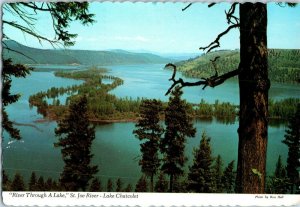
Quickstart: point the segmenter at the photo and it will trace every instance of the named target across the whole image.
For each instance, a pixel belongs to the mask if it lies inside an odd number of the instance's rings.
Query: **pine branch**
[[[201,78],[202,80],[195,82],[186,82],[181,78],[180,77],[177,81],[175,78],[177,70],[177,66],[171,63],[170,63],[165,66],[166,67],[171,67],[173,68],[173,72],[172,76],[169,80],[169,81],[173,81],[173,83],[166,93],[165,95],[168,95],[172,90],[175,86],[180,85],[180,88],[187,87],[195,86],[199,86],[203,85],[203,90],[208,86],[213,87],[217,86],[223,83],[228,79],[238,75],[240,70],[239,68],[226,73],[220,76],[216,75],[214,75],[208,78]],[[219,58],[217,57],[214,59],[216,60]]]
[[[235,24],[231,25],[223,32],[218,35],[216,39],[207,46],[205,47],[201,47],[198,49],[203,50],[209,49],[207,51],[207,53],[214,49],[218,47],[220,47],[220,42],[219,42],[221,38],[222,37],[227,34],[230,30],[236,28],[240,26],[240,24]]]

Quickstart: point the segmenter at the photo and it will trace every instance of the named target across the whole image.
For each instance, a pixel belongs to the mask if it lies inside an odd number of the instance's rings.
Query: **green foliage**
[[[148,190],[148,184],[145,176],[143,174],[138,181],[135,188],[135,192],[147,192]]]
[[[101,192],[102,190],[101,182],[99,178],[94,178],[91,183],[89,191],[92,192]]]
[[[157,172],[159,168],[160,164],[159,153],[159,144],[161,137],[163,133],[163,128],[159,125],[160,118],[160,114],[163,110],[161,101],[153,100],[142,100],[140,107],[140,118],[135,126],[137,129],[133,131],[133,132],[139,140],[144,141],[144,142],[140,144],[140,150],[142,154],[142,159],[138,162],[142,169],[141,170],[144,174],[150,177],[150,191],[153,192],[153,177]]]
[[[107,192],[113,192],[114,186],[112,180],[109,178],[107,182],[107,187],[106,185]]]
[[[187,159],[184,153],[186,137],[194,137],[197,130],[193,127],[191,115],[187,112],[191,112],[191,106],[183,100],[181,100],[182,92],[179,87],[177,87],[173,90],[169,99],[168,105],[165,111],[165,121],[166,129],[164,138],[161,141],[161,151],[163,154],[163,163],[161,168],[164,173],[170,175],[170,190],[172,193],[173,177],[178,176],[183,174],[183,168],[185,163]]]
[[[9,119],[8,115],[5,110],[5,107],[10,104],[17,102],[20,96],[19,94],[11,94],[11,89],[12,77],[20,78],[20,77],[24,78],[29,74],[32,69],[19,64],[13,64],[11,59],[4,59],[3,61],[2,76],[2,125],[3,129],[7,131],[11,137],[18,140],[22,138],[21,137],[19,129],[18,129],[13,126],[13,122]]]
[[[188,77],[199,78],[206,78],[211,76],[215,74],[215,70],[210,60],[218,56],[221,56],[216,63],[219,74],[220,75],[235,69],[237,69],[240,61],[239,54],[239,50],[228,51],[230,50],[222,50],[208,53],[193,59],[177,63],[179,71],[182,71],[184,75]],[[271,81],[280,82],[291,82],[295,83],[299,80],[300,76],[300,50],[296,49],[269,49],[268,61],[269,69],[270,73],[269,74]]]
[[[91,166],[91,159],[93,155],[91,153],[91,144],[95,137],[95,131],[94,127],[91,127],[88,120],[87,107],[87,100],[86,96],[81,96],[71,102],[68,115],[62,120],[58,122],[58,126],[55,130],[55,134],[60,138],[56,144],[55,142],[55,147],[61,147],[61,151],[63,159],[65,163],[64,169],[62,173],[61,172],[60,182],[63,188],[68,191],[76,191],[80,190],[80,189],[84,191],[87,187],[89,182],[97,171],[97,166]]]
[[[55,75],[60,77],[77,79],[78,80],[84,80],[85,84],[69,86],[64,88],[63,87],[59,88],[52,87],[45,92],[39,92],[29,97],[30,106],[36,106],[38,110],[43,116],[47,116],[53,119],[58,119],[67,113],[67,106],[71,100],[75,98],[79,95],[87,95],[88,103],[88,112],[90,120],[105,120],[128,119],[136,118],[138,112],[141,100],[140,99],[134,100],[126,98],[118,98],[115,96],[107,93],[118,86],[123,84],[123,80],[113,76],[102,74],[106,71],[105,69],[91,68],[90,69],[70,72],[56,72]],[[46,98],[50,98],[54,99],[65,93],[70,95],[66,101],[66,105],[58,104],[56,100],[53,106],[46,103]],[[102,79],[109,79],[114,81],[110,84],[103,84]]]
[[[32,172],[29,183],[28,187],[29,185],[29,191],[37,191],[37,180],[35,172]]]
[[[25,184],[22,176],[18,173],[16,173],[10,187],[10,191],[25,191]]]
[[[270,180],[269,187],[267,187],[267,191],[268,193],[281,194],[287,193],[289,185],[290,185],[289,180],[286,175],[286,172],[281,160],[281,156],[279,154],[278,160],[276,164],[276,168],[273,176],[271,176]]]
[[[45,185],[44,179],[43,176],[40,176],[36,184],[36,191],[44,191],[46,186]]]
[[[168,182],[165,177],[163,173],[161,172],[159,175],[159,176],[156,183],[155,184],[154,191],[157,192],[167,192],[168,190]]]
[[[124,190],[124,192],[132,192],[133,190],[133,188],[131,184],[128,184]]]
[[[288,154],[286,170],[287,171],[287,175],[291,184],[290,189],[291,193],[294,193],[294,186],[298,186],[300,185],[299,172],[298,170],[300,166],[300,114],[300,104],[297,105],[297,110],[294,115],[290,118],[288,126],[288,128],[286,131],[285,137],[283,141],[282,142],[287,145],[288,149]]]
[[[269,113],[271,118],[289,119],[291,117],[295,114],[297,109],[297,105],[300,104],[300,99],[294,98],[289,98],[285,99],[277,101],[269,100]]]
[[[234,161],[235,160],[231,161],[225,169],[223,173],[222,180],[221,178],[222,182],[223,188],[226,193],[234,193],[235,186],[234,188],[235,181],[235,177],[234,166]]]
[[[9,191],[10,189],[11,182],[8,176],[9,175],[7,175],[5,170],[2,170],[2,190],[5,191]]]
[[[215,191],[214,186],[214,173],[212,168],[213,160],[211,153],[210,138],[208,137],[207,136],[205,132],[203,132],[202,135],[199,148],[194,150],[194,160],[193,165],[189,167],[188,179],[187,190],[189,191],[201,193],[210,193]]]
[[[222,176],[223,176],[222,168],[223,164],[222,159],[220,155],[218,155],[215,161],[215,163],[212,168],[213,174],[214,174],[213,178],[214,176],[215,192],[217,193],[221,193],[223,188]]]
[[[74,45],[73,39],[78,35],[73,34],[68,31],[71,22],[76,21],[80,21],[84,25],[86,25],[94,22],[93,18],[94,14],[90,14],[88,11],[89,2],[27,2],[19,2],[17,3],[5,3],[3,6],[3,11],[7,12],[14,15],[15,19],[11,21],[4,18],[3,21],[4,26],[8,25],[16,29],[25,34],[36,38],[40,41],[46,41],[52,44],[56,44],[62,42],[66,46],[70,46]],[[35,26],[37,23],[38,18],[34,18],[34,15],[41,12],[50,14],[52,19],[52,27],[55,33],[55,37],[53,39],[49,39],[41,34],[35,30]],[[8,39],[10,39],[4,32],[3,36]]]
[[[119,177],[116,182],[116,192],[122,192],[123,184],[123,183]]]

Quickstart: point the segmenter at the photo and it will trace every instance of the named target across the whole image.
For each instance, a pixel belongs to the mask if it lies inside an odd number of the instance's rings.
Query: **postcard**
[[[295,2],[286,3],[193,2],[168,2],[150,1],[146,2],[76,1],[55,2],[51,1],[8,1],[2,3],[2,137],[1,194],[3,204],[9,206],[223,206],[299,206],[300,181],[299,177],[300,157],[299,119],[300,115],[300,40],[300,6]]]

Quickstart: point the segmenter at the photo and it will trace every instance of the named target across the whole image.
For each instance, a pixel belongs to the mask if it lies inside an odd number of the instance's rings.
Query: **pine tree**
[[[189,112],[191,110],[191,106],[186,103],[185,101],[181,100],[182,92],[179,87],[177,87],[173,90],[169,99],[168,105],[165,111],[165,118],[166,130],[165,135],[161,142],[161,151],[164,155],[163,160],[162,171],[170,176],[169,187],[169,191],[172,192],[173,190],[173,186],[174,176],[178,176],[183,174],[183,168],[185,163],[187,159],[184,153],[186,137],[194,137],[197,130],[193,127],[191,115],[190,117]]]
[[[45,184],[43,176],[40,176],[37,182],[36,186],[36,190],[39,191],[45,191]]]
[[[286,171],[282,163],[281,157],[279,154],[278,160],[276,164],[276,168],[274,174],[271,178],[270,189],[271,187],[271,193],[280,194],[282,194],[287,193],[289,184],[288,179],[286,175]]]
[[[217,193],[221,193],[223,191],[223,187],[222,178],[223,172],[222,168],[223,164],[222,159],[220,155],[218,155],[215,161],[215,163],[213,167],[214,178],[215,186],[215,192]]]
[[[99,178],[94,178],[91,183],[90,188],[90,190],[88,191],[93,192],[100,192],[102,191],[101,180],[100,182]]]
[[[234,161],[235,160],[231,161],[225,169],[222,177],[222,184],[223,182],[224,191],[227,193],[233,193],[234,191],[235,178],[234,167]]]
[[[44,187],[45,191],[51,191],[53,187],[53,182],[52,178],[48,178],[46,181],[44,186],[46,187]]]
[[[114,187],[113,184],[112,180],[110,179],[108,179],[107,184],[107,192],[113,192]]]
[[[13,180],[11,185],[11,189],[9,190],[14,191],[25,191],[25,184],[22,176],[18,173],[16,173]]]
[[[120,178],[118,178],[116,182],[116,192],[121,192],[122,190],[123,183],[122,182]]]
[[[5,107],[10,104],[17,102],[20,96],[19,94],[11,94],[11,88],[12,78],[13,76],[17,78],[21,77],[25,78],[30,72],[33,69],[19,64],[13,64],[11,59],[6,59],[8,60],[3,60],[2,79],[2,125],[3,129],[7,131],[11,137],[18,140],[21,139],[20,133],[19,129],[18,129],[13,126],[13,122],[9,119],[8,115],[5,110]]]
[[[37,186],[37,181],[35,172],[32,172],[29,183],[29,191],[37,191],[36,184]]]
[[[138,181],[136,185],[135,192],[147,192],[148,190],[148,184],[145,176],[143,174]]]
[[[163,173],[161,172],[159,175],[158,179],[155,185],[155,192],[167,192],[168,188],[168,183]]]
[[[132,192],[133,187],[132,186],[131,184],[128,184],[124,190],[124,192]]]
[[[288,128],[286,131],[285,138],[282,142],[288,146],[288,153],[287,164],[286,169],[290,184],[290,192],[294,194],[294,186],[300,186],[299,174],[298,169],[300,166],[300,115],[300,104],[297,105],[297,110],[293,117],[292,116],[289,122]]]
[[[194,150],[194,160],[193,165],[189,168],[188,181],[187,190],[195,192],[208,193],[210,193],[214,191],[213,172],[212,167],[213,159],[211,155],[211,153],[210,138],[208,137],[207,136],[205,132],[203,132],[202,135],[199,148]]]
[[[162,110],[162,103],[154,99],[152,100],[143,100],[140,106],[140,115],[141,117],[136,125],[137,129],[133,131],[137,138],[142,141],[147,140],[140,144],[141,148],[140,150],[142,154],[142,158],[139,162],[140,167],[141,165],[141,170],[145,175],[150,177],[150,191],[153,192],[153,182],[154,176],[157,172],[160,165],[159,155],[159,142],[163,133],[163,129],[159,123],[160,119],[159,115]]]
[[[8,176],[9,175],[7,175],[5,170],[3,170],[2,173],[2,190],[5,191],[9,191],[10,189],[11,182]]]
[[[60,180],[61,185],[65,190],[70,191],[76,191],[81,190],[85,191],[88,186],[89,182],[97,172],[97,166],[91,166],[91,159],[93,155],[91,153],[91,148],[92,142],[95,137],[95,128],[90,126],[88,118],[87,104],[87,100],[86,96],[82,96],[76,99],[73,99],[69,107],[69,114],[62,120],[58,122],[58,126],[55,130],[56,136],[59,136],[59,141],[54,145],[57,147],[62,147],[61,151],[63,159],[65,163],[64,169],[61,175]]]

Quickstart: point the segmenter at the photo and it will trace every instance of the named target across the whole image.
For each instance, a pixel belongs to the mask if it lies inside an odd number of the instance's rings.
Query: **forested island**
[[[139,117],[138,111],[143,97],[135,99],[129,98],[119,98],[108,92],[123,84],[123,80],[117,77],[106,75],[108,69],[94,67],[86,70],[70,71],[59,71],[55,72],[55,76],[59,77],[75,79],[76,80],[83,80],[84,84],[75,85],[64,88],[57,88],[53,87],[44,92],[42,91],[34,95],[30,96],[29,101],[31,107],[36,105],[38,113],[51,120],[58,120],[66,114],[68,106],[71,100],[78,95],[87,94],[89,120],[93,122],[103,122],[136,121]],[[191,114],[195,119],[200,118],[211,119],[214,117],[226,123],[232,123],[238,115],[238,110],[239,106],[228,102],[221,102],[217,99],[214,104],[207,103],[203,98],[199,104],[190,104]],[[287,120],[290,116],[296,112],[297,104],[300,103],[300,99],[291,98],[277,101],[270,100],[269,107],[269,118],[272,119]],[[61,104],[59,97],[65,94],[67,95],[66,102]],[[111,83],[104,83],[104,80],[111,80]],[[161,114],[161,119],[164,119],[164,113]],[[163,103],[165,108],[166,103]],[[47,99],[53,101],[47,101]]]

